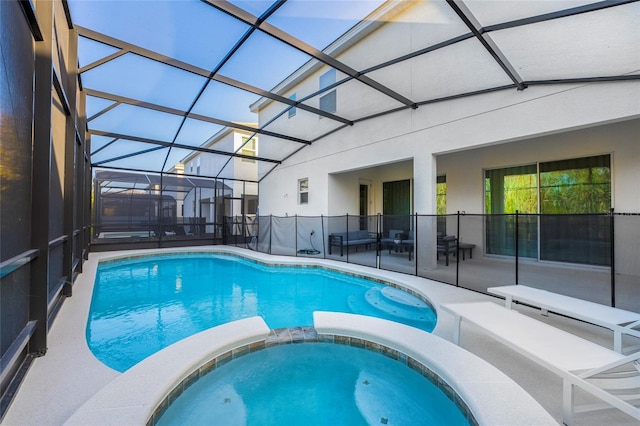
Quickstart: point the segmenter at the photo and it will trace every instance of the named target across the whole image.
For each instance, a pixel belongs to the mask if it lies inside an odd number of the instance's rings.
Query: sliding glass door
[[[545,260],[608,266],[610,262],[610,224],[609,217],[602,214],[609,212],[611,207],[611,176],[609,155],[561,161],[540,163],[540,213],[542,213],[540,228],[540,259]]]
[[[602,213],[609,213],[611,205],[611,175],[609,154],[599,156],[540,163],[485,171],[486,250],[488,254],[515,255],[515,212],[519,211],[518,224],[518,244],[519,256],[553,261],[599,265],[609,265],[610,233],[608,218]],[[538,224],[538,212],[541,219]]]
[[[535,164],[485,171],[485,210],[487,214],[486,229],[486,253],[501,255],[515,255],[515,218],[512,214],[518,212],[526,215],[519,218],[519,239],[518,244],[519,256],[537,258],[537,218],[536,214],[538,209],[537,194],[537,168]],[[528,217],[526,214],[534,214]]]
[[[383,232],[393,229],[400,229],[408,231],[411,229],[410,217],[411,213],[411,190],[410,179],[405,180],[388,182],[383,182],[383,203],[384,227]]]

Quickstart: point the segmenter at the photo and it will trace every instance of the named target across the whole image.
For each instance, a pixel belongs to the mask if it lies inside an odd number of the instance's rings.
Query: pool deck
[[[122,374],[107,367],[95,358],[88,348],[85,332],[97,266],[100,260],[120,256],[134,256],[151,250],[91,253],[73,287],[73,296],[65,301],[50,330],[47,355],[35,359],[3,421],[2,425],[61,425],[70,420],[94,397],[123,379]],[[366,274],[382,280],[394,282],[425,296],[438,311],[438,323],[433,334],[451,342],[453,323],[451,316],[437,308],[444,303],[490,300],[500,303],[500,299],[418,277],[327,260],[293,258],[267,255],[233,247],[216,246],[160,250],[166,252],[189,252],[212,251],[234,253],[281,264],[307,263],[321,265],[349,272]],[[519,385],[560,424],[562,416],[562,383],[559,377],[472,328],[465,331],[462,347],[494,366]],[[520,312],[610,348],[613,336],[608,330],[552,314],[543,317],[538,310],[517,306]],[[575,416],[576,425],[634,425],[638,423],[619,411],[612,409]],[[492,407],[484,407],[489,411],[507,412],[517,407],[515,402],[495,397]],[[104,413],[104,424],[123,424]],[[578,402],[591,401],[587,395],[578,393]]]

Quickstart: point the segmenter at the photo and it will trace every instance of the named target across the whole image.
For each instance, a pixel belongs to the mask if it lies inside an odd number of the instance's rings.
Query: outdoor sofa
[[[340,256],[343,256],[344,248],[354,246],[354,247],[363,246],[368,247],[369,245],[377,243],[376,233],[372,233],[367,230],[360,230],[356,231],[343,232],[331,233],[329,236],[329,254],[332,254],[332,247],[340,247]]]

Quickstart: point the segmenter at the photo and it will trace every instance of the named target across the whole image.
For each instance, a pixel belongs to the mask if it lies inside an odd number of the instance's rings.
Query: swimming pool
[[[261,316],[271,329],[313,325],[313,311],[330,311],[363,314],[393,320],[431,332],[436,324],[435,312],[426,302],[412,295],[381,283],[323,268],[313,267],[267,265],[232,255],[199,253],[181,253],[130,258],[100,264],[96,278],[86,333],[88,344],[95,356],[108,366],[118,371],[124,371],[154,353],[186,337],[217,325],[252,316]]]
[[[401,363],[382,354],[355,347],[328,343],[305,343],[275,346],[242,356],[208,373],[189,386],[168,408],[155,424],[163,426],[189,424],[217,424],[223,419],[225,425],[250,425],[301,424],[310,425],[344,424],[355,425],[378,424],[401,425],[469,425],[469,421],[456,405],[444,392],[418,372]]]

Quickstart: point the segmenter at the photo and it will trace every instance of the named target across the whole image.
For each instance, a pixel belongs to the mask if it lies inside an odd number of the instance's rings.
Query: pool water
[[[87,341],[94,355],[109,367],[122,372],[154,353],[184,338],[220,324],[252,316],[261,316],[271,329],[313,325],[313,311],[334,311],[375,316],[404,323],[431,332],[437,323],[435,313],[427,303],[405,292],[369,280],[319,268],[287,266],[268,266],[230,255],[214,254],[174,254],[155,256],[148,256],[101,264],[98,269],[87,327]]]
[[[455,404],[436,386],[423,376],[400,362],[369,350],[327,343],[305,343],[275,346],[240,357],[212,371],[195,382],[178,397],[158,420],[158,426],[208,424],[241,425],[439,425],[453,426],[470,424]]]

